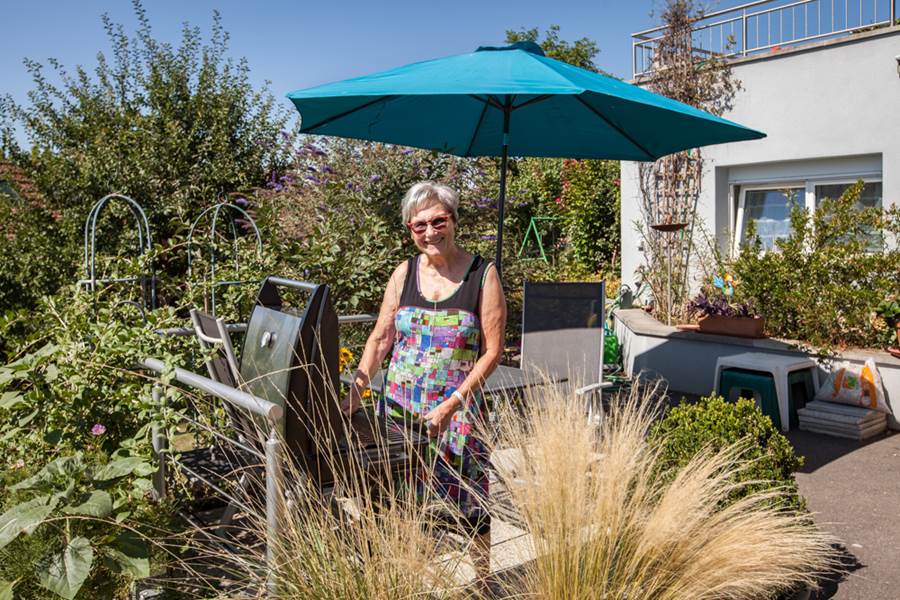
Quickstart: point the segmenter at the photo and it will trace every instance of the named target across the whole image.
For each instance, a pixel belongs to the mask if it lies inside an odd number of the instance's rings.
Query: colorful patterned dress
[[[436,406],[448,398],[467,377],[481,353],[480,294],[488,263],[476,254],[464,279],[453,294],[439,302],[429,301],[421,294],[418,278],[418,257],[410,258],[399,307],[395,316],[396,337],[387,376],[383,408],[393,417],[415,423]],[[469,527],[480,533],[486,531],[490,523],[485,506],[488,493],[488,477],[486,469],[488,452],[484,444],[472,434],[473,425],[485,417],[485,406],[482,394],[476,393],[469,406],[455,413],[447,431],[430,443],[430,462],[435,468],[429,472],[420,474],[419,490],[428,485],[442,498],[458,506]]]

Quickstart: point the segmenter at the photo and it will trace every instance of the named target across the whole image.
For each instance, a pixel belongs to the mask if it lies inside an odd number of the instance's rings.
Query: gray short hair
[[[458,221],[459,194],[449,186],[431,181],[422,181],[415,184],[406,192],[401,201],[401,213],[404,224],[409,222],[412,215],[425,205],[434,202],[438,202],[451,212],[455,221]]]

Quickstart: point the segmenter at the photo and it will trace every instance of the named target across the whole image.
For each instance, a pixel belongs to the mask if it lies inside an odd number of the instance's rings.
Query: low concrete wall
[[[798,348],[798,344],[775,339],[751,339],[687,332],[662,324],[641,309],[618,310],[615,314],[615,328],[623,353],[624,368],[629,375],[639,374],[646,378],[661,377],[668,381],[670,389],[693,394],[708,395],[713,391],[716,358],[750,351],[777,354],[811,356]],[[835,360],[861,364],[871,357],[875,360],[883,381],[887,402],[896,415],[900,412],[900,360],[885,352],[848,351],[838,355]],[[829,359],[816,355],[811,355],[819,364],[820,383],[827,377]],[[889,426],[900,431],[900,422],[889,415]]]

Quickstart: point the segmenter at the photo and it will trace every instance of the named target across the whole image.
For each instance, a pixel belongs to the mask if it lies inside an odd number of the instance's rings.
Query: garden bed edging
[[[638,375],[647,379],[662,377],[668,382],[669,390],[707,396],[713,391],[713,381],[717,357],[747,352],[757,352],[795,356],[812,357],[819,365],[819,379],[824,382],[828,372],[823,367],[831,358],[805,352],[798,347],[799,343],[771,338],[755,339],[707,334],[691,331],[680,331],[673,326],[664,325],[642,309],[620,309],[614,314],[615,330],[622,353],[624,369],[628,375]],[[896,415],[900,409],[900,360],[886,352],[851,350],[839,354],[833,359],[862,365],[868,358],[874,359],[882,378],[887,402]],[[894,416],[889,415],[888,425],[891,429],[900,430],[900,424]]]

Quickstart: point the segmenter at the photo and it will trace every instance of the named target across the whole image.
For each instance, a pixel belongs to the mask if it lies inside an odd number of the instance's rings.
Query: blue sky
[[[502,43],[505,30],[560,25],[562,39],[572,40],[586,36],[596,41],[602,51],[595,61],[602,68],[621,77],[630,77],[630,33],[657,25],[649,12],[662,6],[661,0],[628,0],[542,1],[456,0],[449,2],[374,0],[278,0],[254,2],[231,0],[145,0],[145,6],[157,39],[178,43],[184,20],[208,32],[213,9],[221,11],[225,29],[231,34],[231,55],[248,59],[254,85],[261,86],[266,80],[277,99],[292,90],[391,68],[415,61],[474,50],[478,45]],[[8,93],[22,103],[32,83],[21,62],[24,56],[43,62],[53,56],[69,68],[77,64],[93,67],[97,51],[109,49],[99,16],[105,12],[132,33],[136,24],[130,0],[27,1],[1,0],[4,25],[0,40],[0,93]],[[717,7],[737,5],[735,1],[725,1]]]

